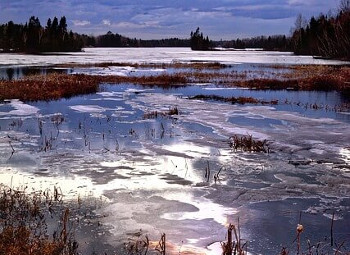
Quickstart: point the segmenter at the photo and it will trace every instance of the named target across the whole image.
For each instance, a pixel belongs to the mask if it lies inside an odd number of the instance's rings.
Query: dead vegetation
[[[241,136],[237,135],[234,135],[229,138],[229,144],[232,149],[236,152],[240,150],[240,151],[247,152],[260,152],[269,153],[270,151],[267,140],[257,140],[253,139],[252,135]]]
[[[160,67],[165,68],[190,69],[190,71],[181,70],[170,73],[165,72],[160,74],[143,76],[132,75],[128,76],[119,76],[115,75],[107,76],[103,76],[80,74],[67,75],[69,74],[52,73],[45,75],[36,75],[28,76],[22,79],[9,81],[5,80],[0,80],[0,100],[13,99],[19,99],[25,101],[52,100],[97,92],[100,84],[105,83],[117,84],[124,83],[129,83],[147,86],[156,86],[167,88],[174,86],[183,86],[195,83],[210,83],[222,86],[244,87],[254,89],[265,89],[279,90],[283,89],[304,90],[314,90],[327,91],[334,90],[342,92],[346,94],[350,94],[350,67],[308,66],[304,66],[284,67],[290,71],[278,74],[266,72],[261,70],[251,71],[239,71],[235,70],[227,71],[220,70],[229,66],[218,63],[209,63],[195,62],[193,63],[147,64],[113,63],[89,64],[84,65],[70,64],[73,66],[84,66],[88,67],[95,66],[100,66],[107,67],[112,65],[125,66],[133,66],[137,68],[149,67],[153,68]]]
[[[167,111],[159,112],[161,111],[152,111],[144,114],[143,119],[155,119],[161,117],[166,117],[175,115],[179,115],[179,111],[177,107],[176,106],[171,108]]]
[[[123,67],[144,68],[161,68],[166,69],[164,68],[185,69],[224,69],[232,66],[216,62],[182,62],[160,63],[143,63],[121,62],[100,62],[102,63],[97,63],[77,64],[73,63],[61,64],[55,65],[55,67],[62,68],[80,68],[99,67],[103,68],[114,67]]]
[[[2,185],[0,188],[0,254],[17,255],[78,255],[78,243],[74,238],[74,228],[71,227],[70,220],[70,209],[64,206],[62,199],[63,195],[60,189],[55,187],[53,191],[35,192],[28,194],[26,189],[16,190]],[[301,223],[301,212],[300,218],[296,228],[296,236],[290,245],[281,249],[280,255],[297,254],[305,254],[309,255],[324,254],[349,254],[345,242],[336,242],[334,235],[334,212],[330,226],[330,237],[317,243],[313,243],[309,240],[303,240],[303,234],[305,227]],[[180,252],[177,246],[167,241],[166,234],[162,233],[159,241],[153,241],[140,230],[132,235],[124,245],[125,251],[129,254],[141,255],[152,254],[166,255],[175,252],[181,254],[197,254],[197,252],[184,250]],[[229,224],[227,230],[226,240],[221,243],[222,255],[245,255],[249,254],[249,248],[248,241],[242,238],[239,221],[237,225]],[[58,221],[52,220],[47,224],[48,217],[52,218],[59,217]],[[57,223],[56,229],[52,226],[48,227],[48,224],[56,224]],[[78,197],[78,204],[81,205],[81,201]],[[57,229],[52,233],[48,230]]]
[[[237,228],[234,224],[229,224],[227,232],[227,242],[221,242],[222,252],[223,255],[233,255],[231,254],[240,255],[247,255],[248,253],[248,247],[247,242],[244,242],[241,237],[239,222]],[[234,237],[233,239],[233,235],[234,233]]]
[[[78,243],[75,241],[74,236],[69,227],[69,209],[61,206],[57,207],[61,200],[59,189],[55,188],[53,195],[49,191],[41,192],[37,192],[30,195],[26,194],[26,190],[16,190],[0,185],[0,254],[19,255],[77,255]],[[48,230],[47,217],[54,214],[60,214],[61,218],[54,232],[50,234]],[[58,207],[61,210],[57,211]]]
[[[77,95],[97,92],[98,88],[99,82],[86,75],[70,75],[53,73],[48,75],[39,75],[29,76],[23,79],[10,81],[0,81],[0,100],[11,99],[19,99],[25,101],[48,100],[71,97]]]
[[[266,79],[252,79],[239,81],[236,85],[241,87],[245,87],[259,89],[273,89],[278,90],[283,89],[304,90],[327,91],[331,91],[333,90],[346,93],[350,93],[350,66],[312,66],[308,65],[306,66],[303,65],[299,66],[290,66],[285,68],[290,71],[277,75],[279,76]]]
[[[313,244],[309,239],[303,240],[302,237],[305,230],[304,225],[301,224],[301,211],[299,221],[296,228],[296,236],[293,241],[289,247],[283,247],[279,255],[290,255],[294,254],[301,255],[331,255],[350,254],[349,247],[345,242],[345,240],[340,242],[335,242],[334,231],[334,212],[331,220],[330,227],[330,236],[325,238],[323,241],[319,241]]]
[[[215,101],[228,102],[234,104],[267,104],[274,105],[278,104],[278,100],[274,100],[268,101],[261,100],[251,97],[225,97],[214,95],[198,95],[191,97],[188,99],[199,100],[211,100]]]
[[[50,100],[54,100],[62,98],[68,98],[73,96],[93,93],[97,92],[101,83],[111,83],[115,84],[126,83],[133,83],[143,85],[168,87],[178,84],[182,85],[187,83],[187,79],[185,77],[174,74],[163,74],[156,76],[144,76],[140,77],[134,76],[97,76],[81,74],[76,74],[72,75],[53,73],[48,75],[37,75],[25,77],[24,79],[8,81],[0,80],[0,100],[13,99],[19,99],[25,101]]]

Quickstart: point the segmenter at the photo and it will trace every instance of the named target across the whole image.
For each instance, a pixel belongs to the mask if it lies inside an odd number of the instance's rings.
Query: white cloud
[[[321,6],[327,6],[335,4],[335,2],[338,0],[307,0],[309,1],[303,0],[288,0],[288,4],[291,6],[313,6],[315,8]],[[326,10],[325,10],[323,11],[328,11]]]
[[[119,28],[124,28],[133,29],[144,28],[145,26],[140,24],[129,22],[120,22],[116,24],[115,23],[114,27]]]
[[[76,26],[86,26],[91,24],[90,21],[84,20],[74,20],[72,21],[75,27]]]
[[[106,19],[104,19],[103,21],[102,19],[102,24],[107,26],[111,26],[111,21]]]

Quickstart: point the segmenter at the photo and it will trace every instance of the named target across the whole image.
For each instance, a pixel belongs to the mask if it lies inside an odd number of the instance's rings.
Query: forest
[[[55,16],[52,21],[49,17],[46,27],[42,27],[39,18],[32,16],[26,24],[16,24],[10,20],[7,24],[0,25],[0,49],[4,52],[24,52],[29,53],[52,52],[80,51],[84,45],[80,35],[67,30],[67,22],[65,16],[61,17],[59,21]]]
[[[340,5],[339,12],[335,15],[328,15],[321,14],[317,17],[312,17],[307,24],[300,14],[296,21],[295,28],[290,40],[291,40],[291,49],[295,54],[321,56],[327,58],[350,59],[350,0],[343,0]]]
[[[113,34],[110,30],[106,34],[97,36],[85,35],[81,35],[85,47],[190,47],[190,43],[188,39],[171,38],[167,39],[153,40],[144,40],[135,38],[131,38],[125,37],[117,33]]]
[[[336,14],[331,14],[327,15],[321,14],[317,17],[312,16],[308,22],[300,15],[297,17],[294,28],[292,28],[291,36],[287,37],[286,35],[262,36],[250,38],[225,41],[211,41],[200,32],[198,27],[195,32],[191,32],[191,48],[195,50],[208,50],[212,48],[218,47],[238,49],[253,48],[257,48],[266,50],[289,51],[293,52],[298,55],[311,55],[326,58],[330,58],[348,60],[350,59],[350,0],[341,0],[339,8]]]
[[[341,0],[339,10],[334,14],[325,15],[321,14],[317,17],[312,16],[308,22],[300,14],[297,18],[290,36],[283,35],[261,36],[243,39],[212,41],[208,36],[204,36],[199,27],[195,31],[190,33],[190,39],[185,39],[173,38],[157,40],[145,40],[125,37],[117,33],[113,34],[110,30],[106,34],[97,36],[74,33],[67,30],[67,22],[64,16],[59,20],[55,17],[47,20],[46,26],[42,27],[39,18],[32,16],[26,24],[16,24],[11,21],[6,24],[0,24],[0,52],[22,52],[29,53],[79,51],[84,47],[191,47],[192,50],[213,50],[218,47],[230,49],[258,48],[266,50],[289,51],[293,52],[298,55],[311,55],[325,58],[346,59],[350,59],[350,0]]]
[[[30,53],[53,52],[68,52],[81,51],[83,47],[190,47],[189,39],[181,39],[175,38],[156,40],[144,40],[125,37],[117,33],[115,34],[110,31],[103,35],[96,36],[74,33],[70,30],[67,29],[67,21],[65,16],[61,17],[59,21],[57,17],[47,19],[47,25],[43,28],[38,17],[32,16],[26,24],[15,24],[12,20],[5,24],[0,24],[0,52],[19,52]]]

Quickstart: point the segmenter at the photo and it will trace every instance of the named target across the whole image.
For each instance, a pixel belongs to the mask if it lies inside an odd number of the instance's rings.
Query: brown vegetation
[[[218,62],[182,62],[160,63],[148,63],[114,62],[102,62],[100,63],[96,63],[78,64],[72,63],[55,65],[55,67],[68,68],[75,68],[80,67],[84,68],[93,67],[100,67],[104,68],[111,67],[123,67],[146,68],[163,68],[186,69],[222,69],[230,67],[230,65],[222,64]]]
[[[350,94],[350,67],[307,66],[284,67],[291,72],[278,73],[259,71],[244,71],[240,72],[233,70],[230,72],[224,72],[216,70],[227,66],[217,63],[174,63],[170,64],[159,64],[167,67],[183,68],[188,67],[194,71],[183,71],[171,73],[164,73],[156,75],[140,76],[103,76],[79,74],[72,75],[53,73],[46,75],[38,75],[28,76],[22,79],[9,81],[4,80],[0,80],[0,100],[11,99],[19,99],[24,101],[47,100],[65,98],[77,95],[93,93],[97,92],[101,83],[111,83],[115,84],[126,83],[140,84],[146,86],[159,86],[165,88],[182,85],[183,86],[193,83],[208,83],[219,84],[222,86],[228,86],[243,87],[257,89],[271,89],[278,90],[282,89],[305,90],[316,90],[327,91],[334,90]],[[101,66],[120,65],[131,65],[124,63],[102,63]],[[238,99],[235,103],[257,103]],[[158,64],[135,64],[137,67],[149,65],[154,67]],[[216,71],[206,71],[211,68]]]
[[[54,205],[60,202],[60,196],[57,189],[54,190],[54,195],[52,196],[47,192],[39,192],[32,195],[27,195],[24,190],[15,190],[4,186],[0,186],[0,214],[1,218],[0,223],[0,254],[19,255],[73,255],[77,254],[78,243],[72,238],[72,233],[68,230],[69,210],[61,207],[62,214],[61,225],[57,227],[57,231],[51,236],[49,235],[46,220],[47,214],[51,214],[56,207]]]
[[[230,147],[235,151],[242,150],[240,151],[251,152],[261,152],[268,153],[270,152],[270,148],[268,147],[267,140],[263,140],[263,141],[253,139],[252,135],[242,136],[234,135],[230,137],[229,142]]]
[[[146,119],[155,119],[159,117],[164,117],[168,116],[177,115],[179,114],[178,108],[176,107],[172,108],[168,109],[170,110],[164,112],[154,111],[149,112],[144,114],[143,118]]]
[[[97,92],[98,88],[99,82],[86,75],[70,75],[53,73],[48,75],[39,75],[29,76],[21,80],[5,81],[0,81],[0,100],[11,99],[19,99],[24,101],[47,100],[57,99],[69,97],[77,95]]]
[[[228,228],[227,237],[227,242],[221,242],[222,252],[223,255],[230,255],[234,254],[241,255],[246,255],[248,254],[247,247],[247,242],[243,243],[241,238],[240,229],[239,222],[237,229],[236,226],[232,224],[229,224]],[[234,234],[234,238],[233,240],[232,231]]]
[[[249,97],[225,97],[214,95],[198,95],[191,97],[188,99],[203,100],[212,100],[217,101],[228,102],[234,104],[269,104],[274,105],[278,104],[278,100],[265,101],[256,99],[257,98]]]
[[[131,76],[127,77],[123,76],[97,76],[81,74],[77,74],[73,75],[52,73],[48,75],[39,75],[29,76],[19,80],[6,81],[4,80],[0,81],[0,100],[11,99],[19,99],[25,101],[48,100],[53,100],[62,98],[66,98],[78,95],[93,93],[97,92],[101,83],[132,83],[144,85],[167,87],[178,84],[186,84],[187,80],[185,77],[174,74],[164,74],[156,76],[145,76],[139,77]]]

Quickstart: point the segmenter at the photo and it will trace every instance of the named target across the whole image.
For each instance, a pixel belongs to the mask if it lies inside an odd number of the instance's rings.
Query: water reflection
[[[226,223],[233,222],[241,215],[245,237],[257,242],[249,247],[257,252],[264,253],[262,246],[269,242],[273,232],[269,232],[266,238],[253,236],[256,229],[261,233],[264,227],[272,227],[276,216],[281,228],[284,220],[291,220],[280,211],[293,206],[282,200],[292,196],[299,203],[310,196],[318,198],[309,200],[296,209],[306,210],[320,203],[320,198],[348,196],[348,187],[341,184],[348,175],[349,153],[347,142],[350,138],[348,132],[350,120],[341,118],[333,111],[309,109],[296,104],[285,104],[285,99],[302,104],[312,103],[336,105],[344,102],[337,92],[255,91],[219,88],[211,85],[174,88],[167,90],[124,84],[102,86],[100,93],[50,102],[33,102],[28,104],[15,100],[0,105],[0,177],[3,183],[10,185],[24,185],[39,189],[54,185],[59,186],[72,197],[77,194],[108,197],[109,205],[101,211],[103,223],[111,227],[110,244],[120,243],[125,234],[142,229],[157,236],[161,232],[166,232],[173,243],[203,247],[224,240]],[[244,135],[248,134],[271,141],[273,154],[262,154],[243,152],[234,153],[229,147],[228,137],[236,133]],[[211,94],[227,96],[251,96],[266,100],[277,99],[282,103],[278,105],[234,105],[222,102],[191,100],[187,98],[197,94]],[[151,111],[165,112],[175,106],[179,108],[179,116],[160,115],[156,118],[144,118]],[[273,207],[267,202],[258,206],[240,207],[249,203],[274,200]],[[344,210],[339,201],[334,201],[331,206],[340,210]],[[318,217],[313,223],[323,226]],[[218,173],[222,169],[217,182],[213,176]],[[275,239],[283,243],[287,236]],[[256,224],[262,217],[265,223]],[[279,247],[273,246],[275,254]]]
[[[16,66],[14,67],[7,67],[9,68],[0,67],[0,80],[15,80],[23,78],[27,76],[34,75],[46,75],[52,73],[54,73],[69,74],[73,72],[73,70],[69,68],[62,68],[42,67],[25,67],[27,66],[20,67]]]
[[[13,78],[14,73],[14,69],[12,68],[7,68],[6,71],[8,79],[8,80],[12,80]]]

